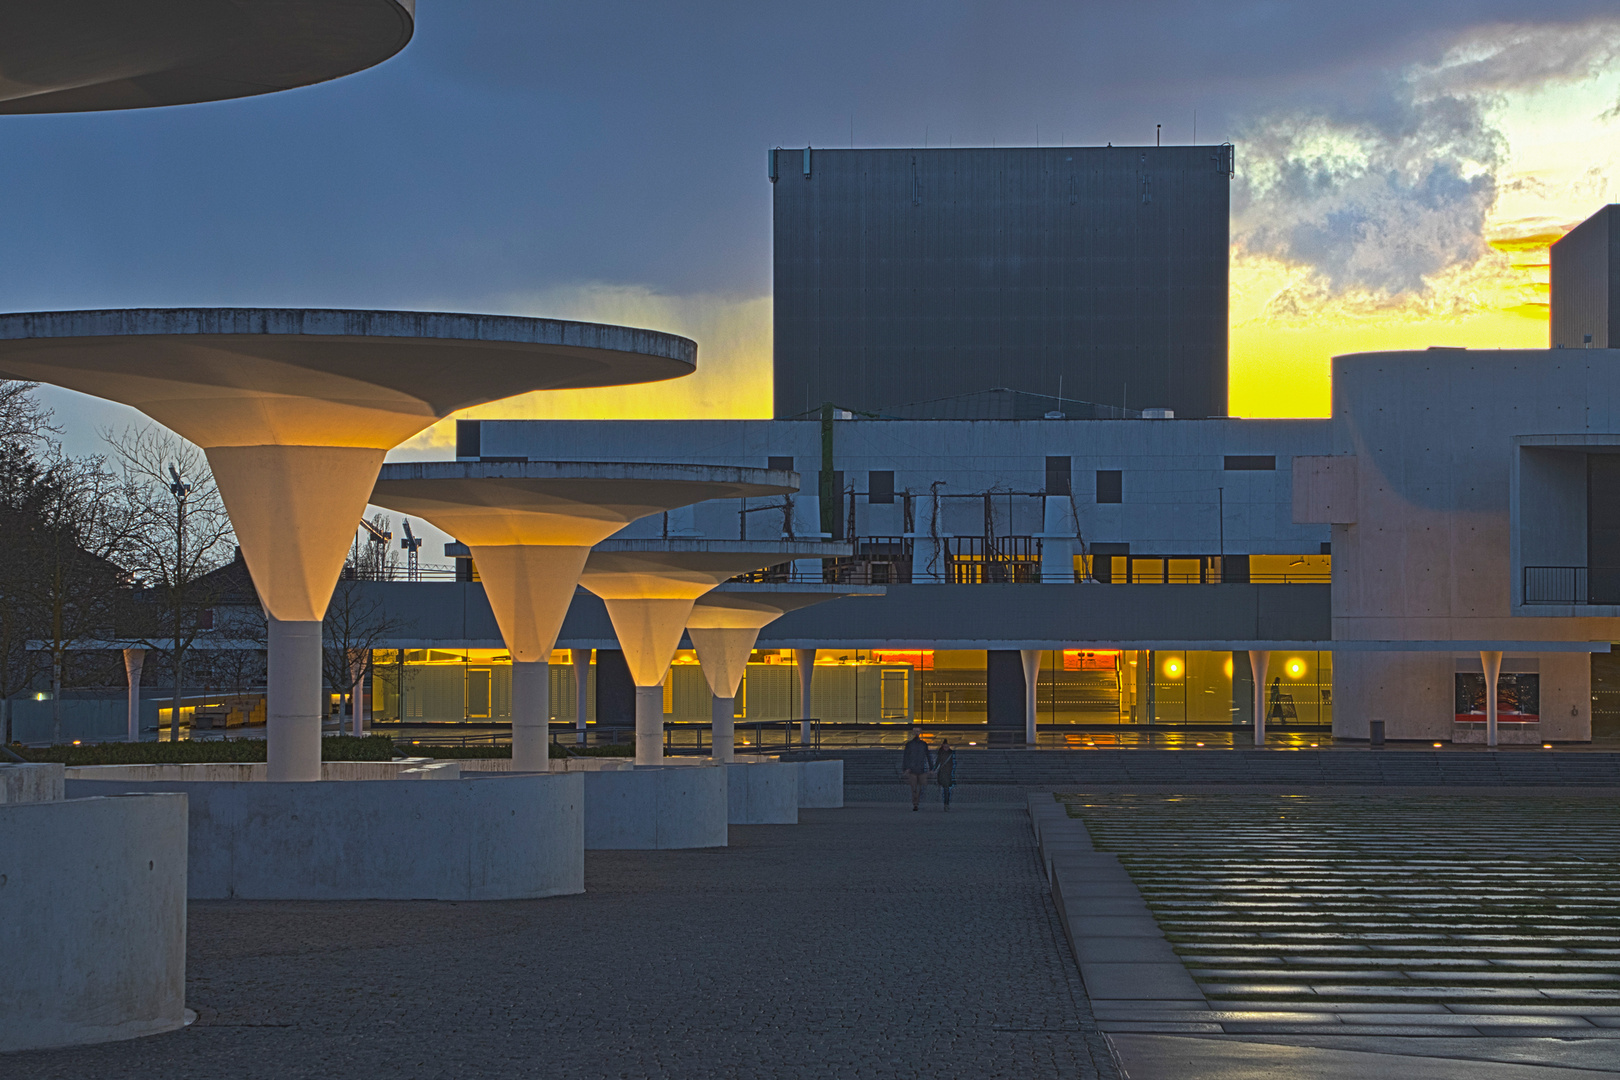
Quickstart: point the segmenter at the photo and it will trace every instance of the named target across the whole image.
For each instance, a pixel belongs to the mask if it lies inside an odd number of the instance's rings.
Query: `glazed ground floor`
[[[1007,713],[1010,724],[1023,727],[1025,700],[1023,657],[1017,650],[766,649],[754,652],[735,706],[738,721],[782,721],[810,715],[828,724],[920,723],[949,726],[993,723]],[[1044,727],[1221,726],[1246,723],[1252,718],[1253,682],[1248,653],[1182,650],[1040,650],[1035,698],[1037,723]],[[502,650],[377,650],[370,711],[374,719],[405,722],[497,721],[510,719],[511,666]],[[1329,652],[1296,650],[1277,654],[1265,694],[1274,723],[1329,728],[1333,721],[1332,656]],[[582,688],[587,721],[615,721],[625,679],[622,656],[611,650],[587,650],[589,663],[576,667],[573,650],[556,650],[550,667],[552,719],[574,721]],[[671,722],[708,722],[712,716],[710,691],[695,652],[682,649],[664,680],[664,712]],[[808,709],[803,700],[803,665],[813,663]]]

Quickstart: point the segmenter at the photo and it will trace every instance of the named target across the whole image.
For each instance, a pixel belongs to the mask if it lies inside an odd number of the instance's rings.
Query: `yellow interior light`
[[[1171,679],[1179,678],[1182,673],[1181,661],[1173,658],[1166,661],[1163,667],[1164,674]]]
[[[1436,748],[1441,748],[1443,743],[1436,742],[1431,745]]]
[[[1291,677],[1298,678],[1303,675],[1305,668],[1303,660],[1295,658],[1288,661],[1286,670]]]

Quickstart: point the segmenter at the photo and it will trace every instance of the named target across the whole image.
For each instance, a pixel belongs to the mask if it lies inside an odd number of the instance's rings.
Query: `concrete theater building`
[[[1609,521],[1620,456],[1620,392],[1611,351],[1434,351],[1339,357],[1332,420],[1239,420],[1224,413],[1225,275],[1204,249],[1224,249],[1229,147],[774,152],[778,419],[753,421],[462,421],[460,460],[674,461],[798,471],[802,488],[783,498],[705,503],[631,525],[618,539],[842,540],[850,556],[782,563],[751,580],[884,585],[884,594],[789,613],[762,629],[736,704],[738,724],[814,715],[826,723],[963,725],[987,743],[1106,744],[1108,732],[1247,728],[1258,710],[1271,728],[1316,737],[1413,740],[1581,743],[1612,730],[1618,713],[1604,689],[1620,601],[1620,526]],[[377,585],[407,625],[377,682],[375,720],[499,720],[503,657],[469,560],[456,581]],[[632,693],[600,602],[580,591],[562,627],[551,667],[553,720],[617,721]],[[695,654],[684,640],[665,684],[666,721],[706,723],[711,703]],[[967,364],[927,316],[956,306],[956,342],[984,340],[1021,325],[989,363]],[[1150,300],[1109,322],[1103,266],[1126,267]],[[1186,348],[1151,354],[1149,331],[1176,311]],[[1586,297],[1555,246],[1554,326],[1566,299]],[[1153,214],[1200,238],[1215,214],[1220,236],[1174,244]],[[1048,318],[1024,307],[1043,282],[1059,282]],[[1176,372],[1219,365],[1221,371],[1181,388]],[[1006,221],[992,257],[975,230]],[[1132,378],[1131,409],[1107,401]],[[976,264],[988,275],[970,289],[963,275]],[[1485,675],[1500,670],[1494,709]],[[1139,373],[1164,363],[1159,383]],[[1119,195],[1128,171],[1135,202]]]

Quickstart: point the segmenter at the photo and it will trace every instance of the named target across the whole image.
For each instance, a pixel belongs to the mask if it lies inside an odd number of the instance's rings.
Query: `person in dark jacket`
[[[947,740],[943,740],[935,756],[936,780],[941,791],[944,811],[949,811],[952,792],[955,782],[955,751]]]
[[[902,772],[911,790],[913,812],[917,811],[926,774],[933,768],[933,762],[928,745],[914,727],[911,732],[911,737],[904,747],[902,754]]]

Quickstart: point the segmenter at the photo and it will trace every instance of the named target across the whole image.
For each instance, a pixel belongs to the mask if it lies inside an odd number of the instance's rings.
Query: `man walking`
[[[912,806],[913,811],[917,811],[926,776],[933,764],[928,745],[921,737],[917,729],[913,727],[909,741],[905,744],[902,755],[902,771],[911,790]]]

